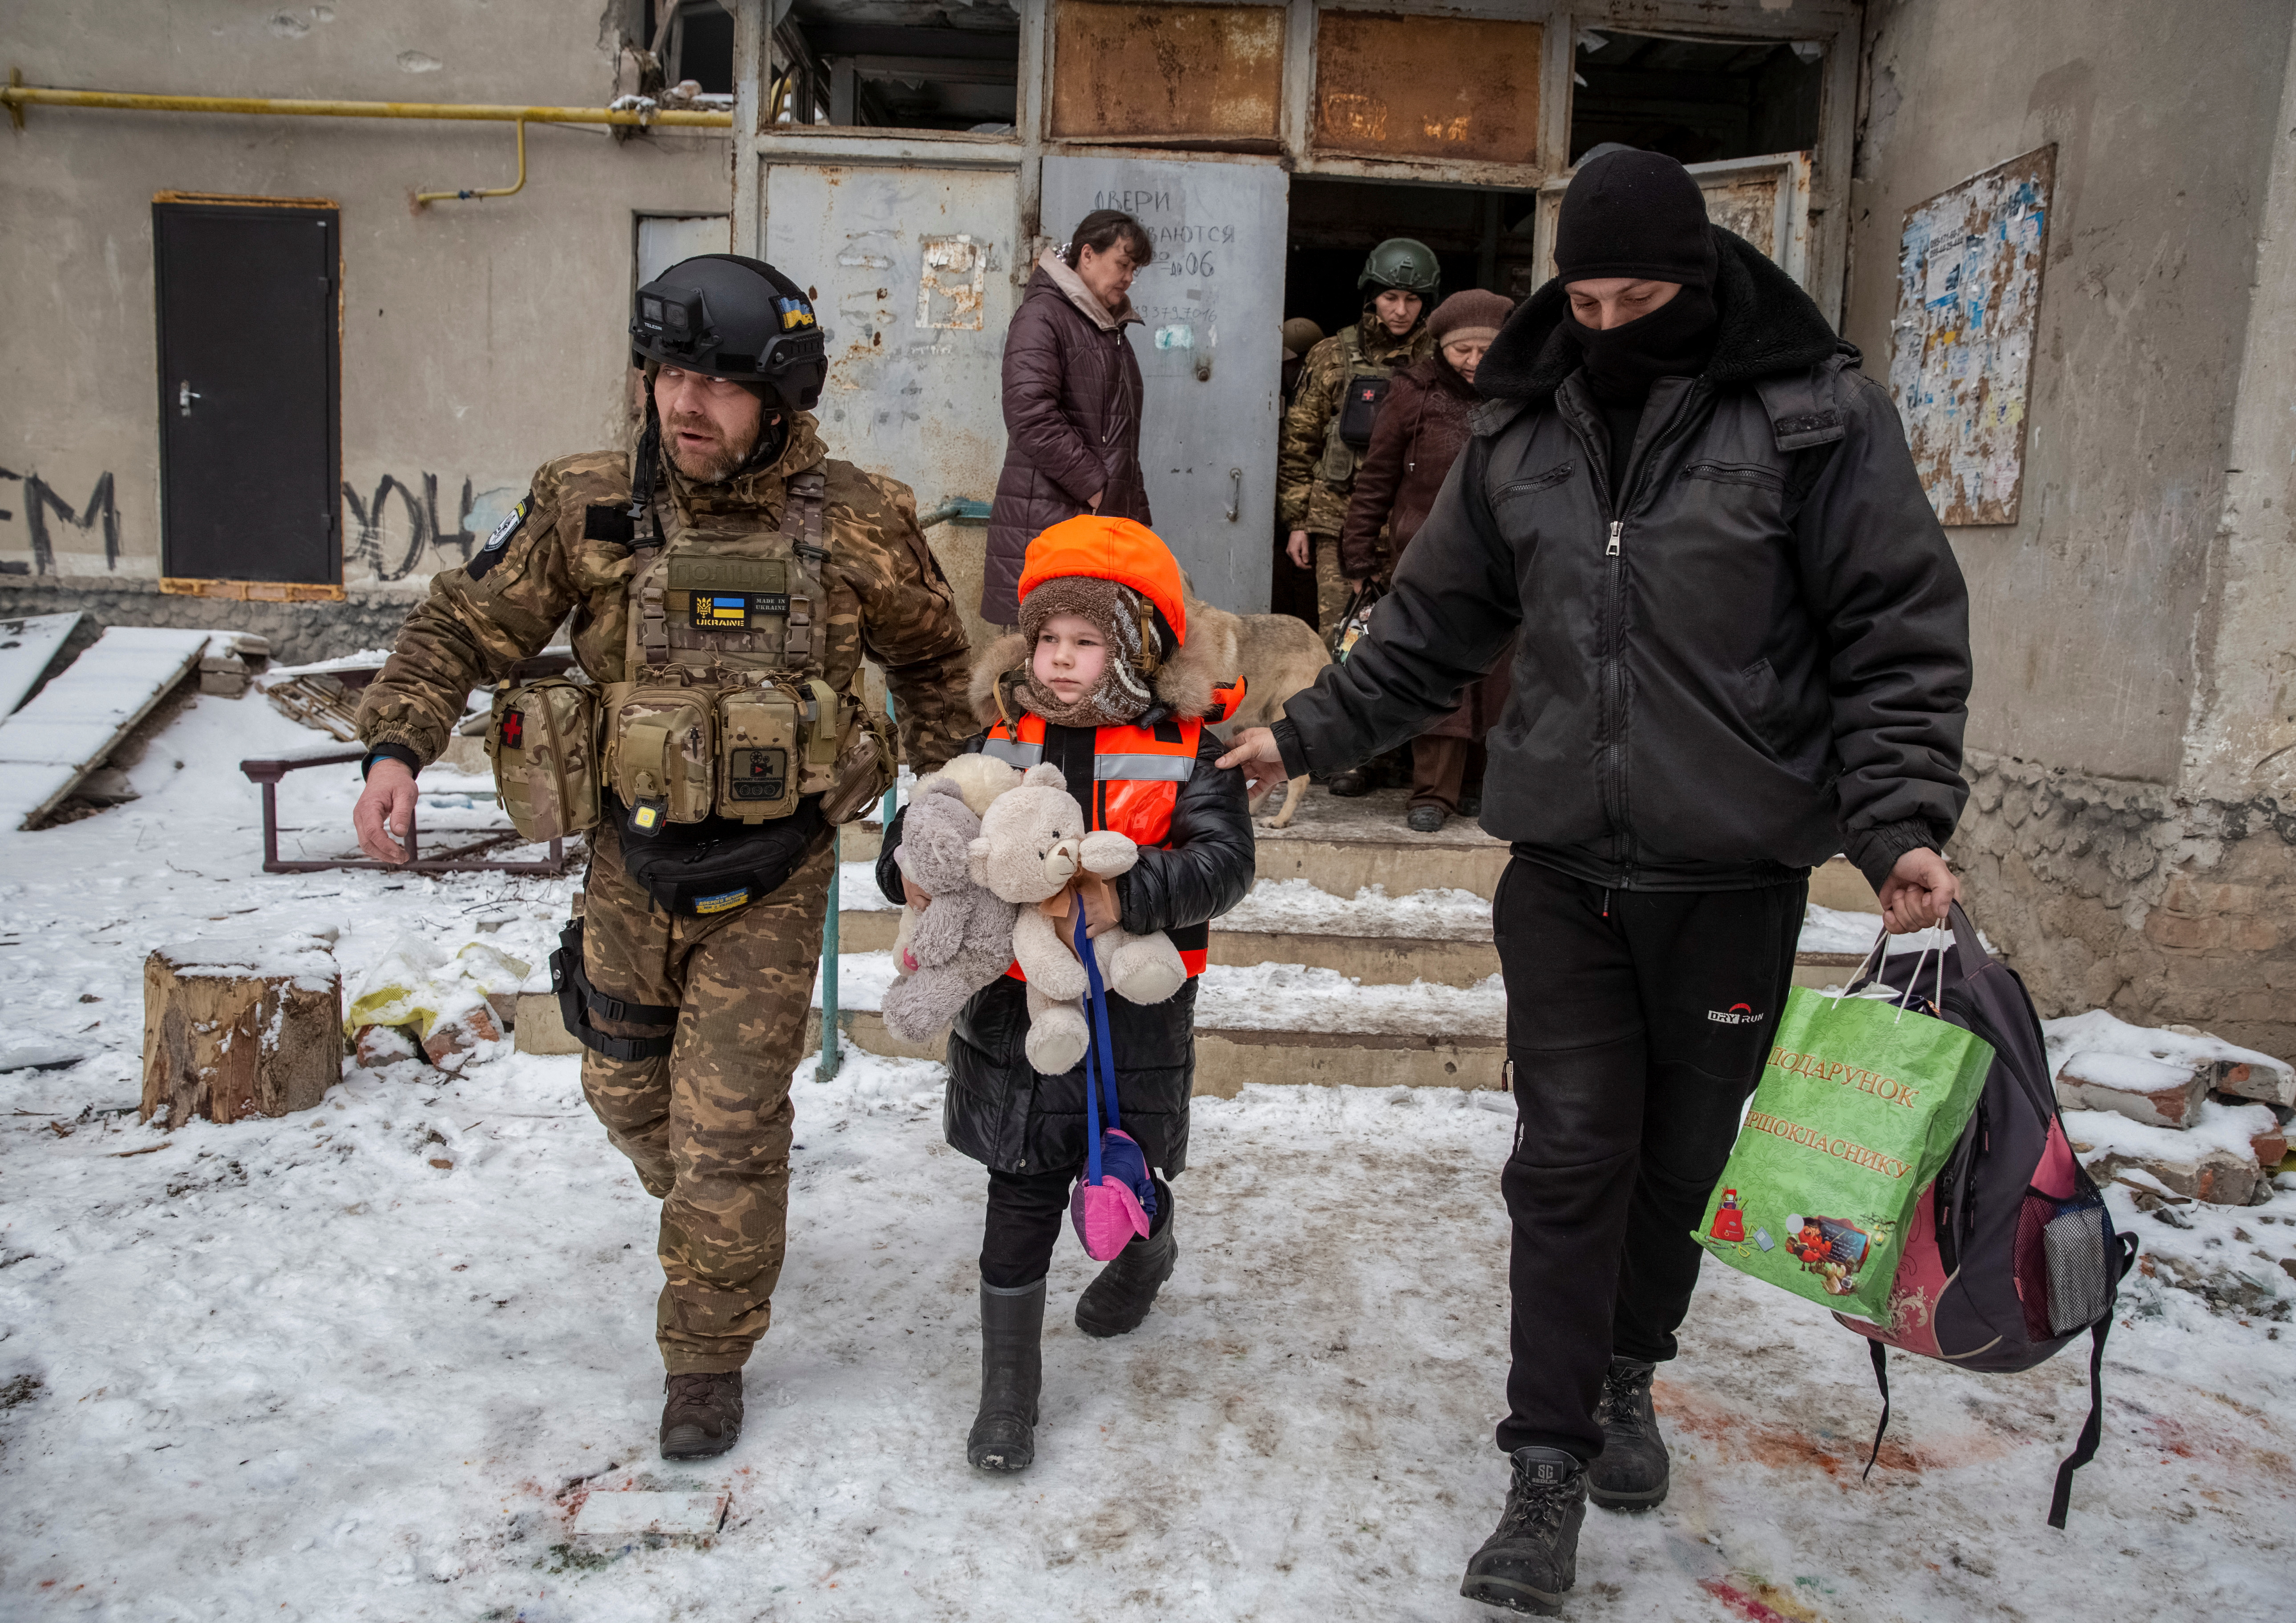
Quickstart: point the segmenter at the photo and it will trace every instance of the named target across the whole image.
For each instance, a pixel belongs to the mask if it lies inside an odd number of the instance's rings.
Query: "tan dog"
[[[1292,696],[1312,685],[1331,658],[1316,629],[1293,616],[1273,614],[1236,615],[1190,596],[1185,602],[1188,629],[1187,645],[1210,668],[1246,678],[1245,700],[1238,712],[1214,729],[1224,740],[1243,727],[1269,725],[1284,716],[1283,706]],[[1288,827],[1309,779],[1305,775],[1290,780],[1282,807],[1267,823],[1272,828]],[[1255,798],[1250,807],[1256,815],[1269,795]]]

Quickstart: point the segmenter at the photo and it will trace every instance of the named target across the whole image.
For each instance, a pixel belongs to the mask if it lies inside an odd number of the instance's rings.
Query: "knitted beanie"
[[[1438,348],[1455,341],[1469,340],[1489,344],[1513,308],[1513,302],[1499,294],[1480,290],[1464,290],[1452,294],[1437,307],[1427,326]]]
[[[1615,147],[1584,160],[1562,198],[1557,225],[1554,260],[1562,283],[1616,277],[1666,281],[1711,291],[1717,275],[1718,258],[1702,189],[1678,161],[1661,153]]]
[[[1159,661],[1168,653],[1142,594],[1118,582],[1095,577],[1063,576],[1039,581],[1020,602],[1020,625],[1025,642],[1023,677],[1017,694],[1023,707],[1053,725],[1080,727],[1125,725],[1137,717],[1154,703],[1145,636],[1158,643],[1153,653]],[[1033,667],[1036,643],[1046,623],[1059,615],[1075,615],[1088,620],[1102,635],[1108,656],[1100,684],[1068,705],[1036,680]]]

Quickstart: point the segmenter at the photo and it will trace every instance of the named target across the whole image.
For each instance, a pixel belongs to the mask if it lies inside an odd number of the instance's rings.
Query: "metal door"
[[[766,179],[766,258],[809,291],[828,338],[829,377],[817,413],[831,454],[906,482],[927,513],[953,501],[986,503],[992,499],[1004,454],[999,364],[1015,300],[1013,259],[1017,204],[1014,172],[807,165],[769,165]]]
[[[338,215],[333,209],[160,202],[154,205],[162,499],[162,574],[176,578],[320,584],[339,582]]]
[[[1146,326],[1130,330],[1145,382],[1141,451],[1154,528],[1176,553],[1200,597],[1235,612],[1261,612],[1268,608],[1280,411],[1281,327],[1288,207],[1286,175],[1274,162],[1116,157],[1047,157],[1043,163],[1041,214],[1046,232],[1057,242],[1095,208],[1118,208],[1138,217],[1154,238],[1155,258],[1136,278],[1130,295]]]

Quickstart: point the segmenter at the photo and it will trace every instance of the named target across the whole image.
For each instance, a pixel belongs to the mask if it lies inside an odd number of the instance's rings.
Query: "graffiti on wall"
[[[451,527],[441,520],[438,474],[427,471],[419,476],[419,488],[386,472],[365,497],[346,480],[340,489],[348,519],[345,577],[364,574],[383,583],[466,564],[480,541],[509,511],[522,491],[504,486],[477,492],[472,479],[463,478]]]
[[[2054,171],[2054,147],[2046,146],[2002,164],[1908,209],[1904,225],[1890,384],[1927,494],[1941,522],[1950,527],[2016,523],[2021,492],[2029,391]]]
[[[115,497],[114,474],[108,470],[98,476],[85,504],[78,510],[36,473],[22,474],[0,467],[0,483],[21,484],[23,506],[20,515],[0,506],[0,523],[8,523],[21,516],[31,559],[0,561],[0,574],[54,574],[55,538],[48,525],[53,518],[86,535],[101,534],[105,569],[117,570],[120,529]]]

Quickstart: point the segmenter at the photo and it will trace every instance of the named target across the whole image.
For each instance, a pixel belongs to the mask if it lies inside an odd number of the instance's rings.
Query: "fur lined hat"
[[[1046,529],[1029,546],[1019,586],[1021,633],[998,639],[975,664],[972,685],[974,713],[985,726],[1016,719],[1015,706],[1058,725],[1122,725],[1160,705],[1176,717],[1202,717],[1212,706],[1220,678],[1192,656],[1185,642],[1187,619],[1182,574],[1168,548],[1147,528],[1128,519],[1085,514]],[[1046,622],[1062,613],[1081,616],[1100,629],[1110,653],[1103,683],[1074,705],[1064,705],[1033,681],[1030,653]]]

